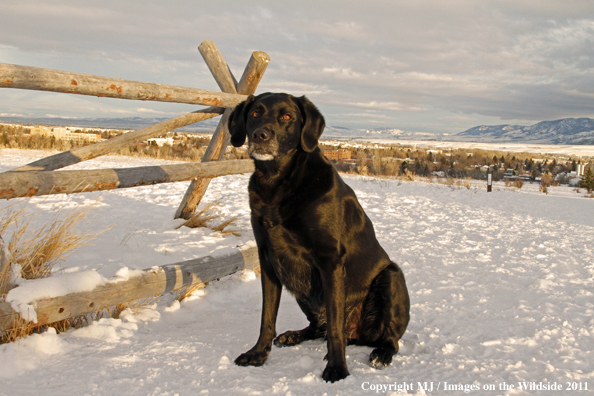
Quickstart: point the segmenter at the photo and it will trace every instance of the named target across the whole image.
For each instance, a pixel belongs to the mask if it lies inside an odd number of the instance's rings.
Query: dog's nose
[[[253,132],[252,137],[253,140],[259,142],[263,142],[267,140],[268,140],[269,136],[268,132],[266,130],[262,129],[258,129]]]

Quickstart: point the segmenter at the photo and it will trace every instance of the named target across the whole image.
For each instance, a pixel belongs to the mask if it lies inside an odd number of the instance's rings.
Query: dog
[[[404,276],[398,265],[392,262],[377,240],[374,229],[351,188],[347,186],[319,148],[318,141],[326,124],[322,114],[307,98],[281,93],[266,93],[250,97],[236,107],[230,115],[228,125],[232,145],[240,148],[248,139],[248,153],[256,164],[248,186],[252,226],[260,258],[263,300],[260,333],[255,346],[237,358],[234,363],[241,366],[259,366],[264,364],[271,350],[272,343],[279,347],[296,345],[306,340],[327,338],[327,365],[322,374],[324,381],[333,382],[346,378],[349,374],[345,357],[346,344],[371,346],[370,363],[375,368],[387,367],[398,350],[398,342],[405,331],[410,318],[410,303]],[[309,322],[307,328],[276,335],[276,320],[283,285],[294,296]]]

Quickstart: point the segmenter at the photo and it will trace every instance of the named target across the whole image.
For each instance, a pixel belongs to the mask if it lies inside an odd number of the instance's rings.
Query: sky
[[[518,0],[340,1],[219,0],[215,1],[85,1],[0,0],[0,62],[219,91],[197,48],[204,39],[214,41],[238,80],[253,51],[265,51],[272,59],[256,93],[272,91],[307,96],[324,114],[327,125],[357,129],[399,129],[410,132],[458,133],[474,126],[508,124],[529,125],[540,121],[571,117],[594,117],[594,4],[591,0],[527,1]],[[125,100],[12,89],[0,89],[0,116],[53,117],[172,117],[201,108],[194,105]]]

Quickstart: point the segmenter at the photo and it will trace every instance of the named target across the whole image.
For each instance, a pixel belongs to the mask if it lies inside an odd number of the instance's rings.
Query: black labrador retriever
[[[333,166],[325,157],[318,146],[318,140],[325,126],[324,118],[308,98],[279,93],[266,93],[258,96],[252,96],[235,108],[230,117],[229,128],[232,144],[238,148],[248,139],[248,153],[255,161],[255,170],[249,182],[249,196],[252,225],[259,253],[263,299],[260,335],[255,346],[235,360],[235,364],[261,366],[267,359],[273,340],[276,346],[291,346],[307,340],[325,337],[327,341],[327,364],[322,379],[333,382],[349,376],[345,356],[346,343],[375,347],[370,356],[370,364],[377,368],[387,367],[398,350],[398,343],[409,322],[409,297],[402,271],[389,257],[377,241],[373,227],[351,188],[346,185]],[[301,330],[286,332],[277,337],[275,327],[282,285],[296,297],[297,302],[309,321],[309,325]]]

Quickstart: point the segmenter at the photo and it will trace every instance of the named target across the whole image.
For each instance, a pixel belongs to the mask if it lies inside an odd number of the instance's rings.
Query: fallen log
[[[66,194],[126,188],[163,183],[178,182],[207,177],[215,177],[253,172],[254,166],[252,159],[215,162],[192,163],[112,169],[76,170],[16,172],[11,171],[0,174],[0,199],[6,199],[67,193]]]
[[[29,304],[35,307],[37,325],[49,324],[76,316],[90,314],[116,305],[180,290],[184,288],[215,280],[241,270],[259,265],[257,247],[253,243],[237,249],[233,254],[222,256],[209,256],[187,261],[144,270],[140,275],[131,277],[127,280],[118,281],[112,280],[89,291],[73,293],[62,296],[31,301]],[[22,315],[14,310],[9,302],[0,301],[0,334],[10,329]],[[51,278],[35,280],[38,282],[50,281]],[[6,298],[10,302],[10,291]]]

